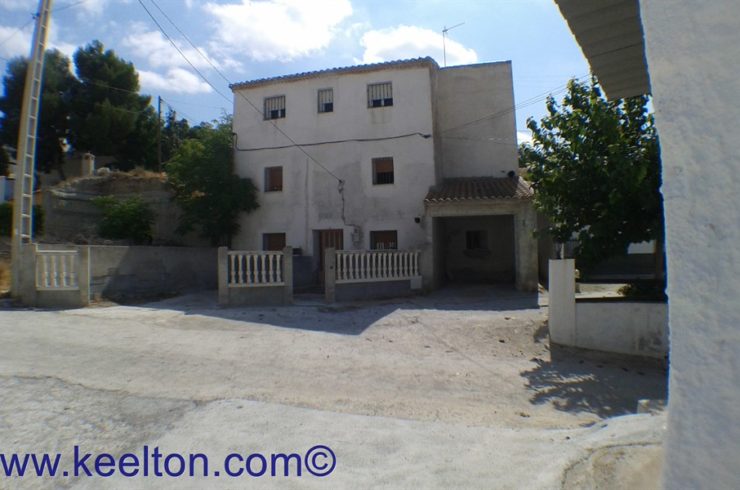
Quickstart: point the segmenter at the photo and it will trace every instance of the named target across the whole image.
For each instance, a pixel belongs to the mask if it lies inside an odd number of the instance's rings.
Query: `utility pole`
[[[17,147],[14,195],[11,259],[11,292],[14,297],[20,297],[22,285],[22,263],[21,256],[25,246],[31,246],[33,239],[33,202],[35,159],[39,112],[40,108],[45,50],[48,34],[52,0],[40,0],[37,13],[30,59],[28,64],[25,82]]]
[[[157,138],[157,144],[158,166],[158,171],[161,172],[162,170],[162,153],[161,130],[161,106],[162,100],[161,96],[158,96],[157,115],[158,113]]]
[[[446,67],[447,66],[446,61],[446,38],[447,32],[457,27],[461,26],[466,23],[464,22],[458,24],[448,28],[444,26],[443,27],[442,31],[443,45],[443,59],[444,67]]]

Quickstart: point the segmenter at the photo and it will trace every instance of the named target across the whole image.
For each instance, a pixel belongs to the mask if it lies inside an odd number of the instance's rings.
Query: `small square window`
[[[327,89],[322,89],[318,91],[318,113],[326,113],[333,112],[333,91],[332,87]]]
[[[275,96],[273,97],[269,97],[264,99],[264,119],[267,120],[277,119],[286,117],[286,100],[285,96]]]
[[[489,248],[487,247],[486,232],[483,230],[471,230],[466,232],[466,250],[486,250]]]
[[[370,108],[393,106],[392,82],[384,82],[382,83],[370,84],[367,86],[368,106]]]
[[[283,191],[283,168],[280,166],[276,167],[269,167],[265,168],[264,185],[264,191],[267,192]]]
[[[394,165],[392,157],[385,157],[383,158],[376,158],[372,159],[373,173],[373,185],[390,184],[394,184]]]
[[[370,245],[372,250],[394,250],[398,249],[397,232],[396,230],[385,230],[381,231],[370,231]]]
[[[286,244],[286,233],[264,233],[263,236],[263,251],[281,251],[285,248]]]

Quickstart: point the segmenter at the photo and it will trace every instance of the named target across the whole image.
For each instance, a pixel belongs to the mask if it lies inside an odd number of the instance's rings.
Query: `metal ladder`
[[[32,241],[33,227],[33,219],[32,215],[35,159],[37,132],[40,104],[45,48],[48,35],[48,26],[52,0],[40,0],[32,49],[32,55],[27,72],[18,142],[16,179],[15,188],[15,202],[20,205],[15,205],[14,237],[20,243],[28,243]]]
[[[14,295],[17,294],[19,283],[19,259],[23,245],[31,243],[33,238],[33,216],[32,218],[35,156],[45,51],[48,34],[52,0],[40,0],[36,19],[31,56],[26,76],[17,148],[17,162],[14,195],[14,206],[12,248],[13,271],[11,289]]]

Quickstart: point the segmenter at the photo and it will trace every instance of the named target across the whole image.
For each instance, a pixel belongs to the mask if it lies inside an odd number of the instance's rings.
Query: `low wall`
[[[226,293],[227,295],[226,302],[221,304],[224,306],[275,306],[290,304],[291,300],[286,294],[285,287],[281,286],[268,286],[266,287],[229,287]]]
[[[217,248],[129,246],[90,246],[90,255],[91,295],[95,298],[105,298],[121,300],[174,295],[192,291],[217,289]]]
[[[354,301],[366,299],[383,299],[407,296],[414,294],[419,291],[411,288],[411,280],[399,280],[397,281],[369,282],[363,283],[354,283],[344,284],[340,283],[335,285],[335,301]]]
[[[575,345],[579,347],[628,354],[635,354],[652,357],[662,358],[668,353],[668,313],[667,304],[650,302],[606,301],[589,301],[576,301],[576,320]]]
[[[668,305],[664,303],[629,301],[609,299],[589,299],[576,301],[575,294],[574,261],[570,259],[549,261],[549,327],[550,339],[553,343],[602,351],[659,358],[663,358],[669,352],[668,337]]]
[[[236,251],[230,251],[225,247],[220,247],[217,251],[217,270],[218,299],[221,306],[243,306],[288,305],[293,303],[293,273],[294,257],[292,247],[285,247],[282,252]],[[262,270],[261,274],[257,272],[257,263]],[[269,282],[275,282],[268,286]]]

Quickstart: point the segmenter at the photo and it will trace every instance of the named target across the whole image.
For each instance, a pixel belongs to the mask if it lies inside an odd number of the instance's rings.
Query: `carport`
[[[537,266],[536,215],[532,202],[533,193],[529,183],[517,176],[503,178],[484,177],[447,179],[430,190],[425,199],[426,216],[432,219],[435,283],[439,285],[452,282],[485,283],[511,283],[520,291],[535,291],[538,284]]]

